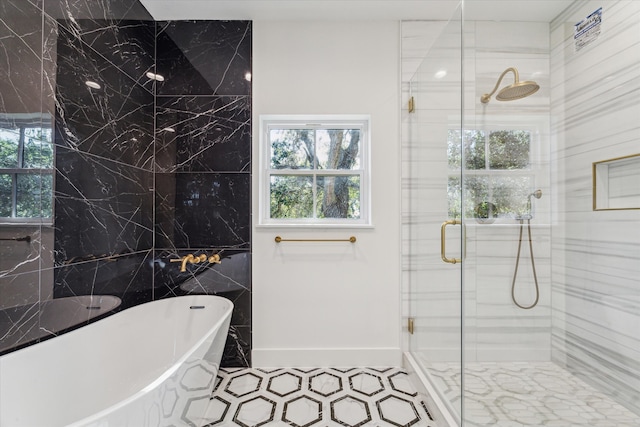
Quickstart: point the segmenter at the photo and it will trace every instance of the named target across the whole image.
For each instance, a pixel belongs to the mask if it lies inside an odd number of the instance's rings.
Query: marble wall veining
[[[584,1],[575,2],[550,23],[465,22],[466,49],[478,59],[465,64],[465,70],[474,72],[465,85],[475,91],[468,117],[480,122],[479,111],[500,120],[500,116],[549,117],[549,129],[541,128],[541,140],[546,144],[540,158],[542,198],[535,201],[534,245],[541,289],[541,306],[530,312],[511,311],[508,286],[513,270],[516,239],[514,226],[477,225],[467,234],[469,255],[481,261],[465,268],[465,280],[472,282],[465,300],[474,306],[464,305],[467,314],[478,318],[465,318],[465,332],[466,362],[510,360],[551,360],[634,412],[640,414],[640,344],[638,332],[640,324],[640,245],[640,210],[593,211],[592,206],[592,162],[639,153],[639,65],[640,3],[634,0]],[[418,162],[433,159],[429,169],[437,170],[440,153],[407,138],[423,131],[428,138],[444,126],[441,114],[446,97],[425,107],[418,92],[417,109],[429,110],[431,120],[414,124],[404,109],[403,115],[403,316],[421,315],[415,308],[426,302],[427,309],[422,312],[430,330],[423,333],[418,323],[415,336],[405,335],[405,349],[421,351],[431,363],[440,359],[447,343],[460,343],[459,309],[450,301],[462,295],[440,284],[447,279],[441,267],[430,270],[423,283],[412,278],[425,268],[425,253],[437,258],[437,234],[421,239],[420,226],[436,220],[420,210],[442,205],[442,196],[411,198],[415,193],[435,190],[435,172],[431,180],[413,176],[411,172],[428,170]],[[534,79],[543,84],[538,94],[515,103],[490,103],[484,108],[477,105],[479,94],[493,87],[497,72],[514,65],[519,67],[521,80]],[[429,47],[438,49],[438,22],[407,22],[403,24],[403,53],[406,68],[415,70]],[[601,32],[591,43],[577,50],[574,38],[575,25],[602,6]],[[446,78],[430,89],[434,96],[452,94],[460,99],[455,86],[449,85]],[[436,55],[425,66],[424,76],[431,79],[447,55]],[[403,81],[404,101],[416,87]],[[450,360],[455,362],[460,350],[451,344]],[[527,258],[521,261],[521,269],[530,269]],[[531,285],[530,273],[525,273],[524,284]]]
[[[215,293],[233,300],[236,306],[223,363],[227,366],[249,366],[251,310],[250,164],[251,160],[251,23],[247,21],[185,21],[156,23],[137,0],[67,0],[27,1],[9,0],[1,4],[0,41],[3,49],[1,77],[0,119],[3,129],[15,129],[28,118],[30,125],[52,130],[51,144],[54,148],[53,218],[29,225],[1,225],[0,310],[0,352],[10,351],[56,334],[40,323],[39,311],[48,300],[81,295],[114,295],[121,299],[119,310],[156,299],[195,293]],[[181,274],[180,263],[169,262],[190,253],[219,253],[223,263],[191,265]],[[164,82],[149,79],[147,72],[163,74]],[[28,235],[29,241],[3,240]],[[100,87],[88,87],[86,81],[96,82]]]
[[[552,234],[553,280],[552,331],[552,360],[559,364],[635,412],[640,413],[640,293],[640,210],[592,211],[592,162],[640,153],[640,105],[637,100],[640,89],[640,3],[632,0],[602,2],[592,1],[577,2],[551,23],[552,133],[555,137],[554,152],[554,185],[558,188],[557,215]],[[574,25],[602,6],[601,34],[590,44],[577,51],[573,37]]]
[[[174,21],[157,23],[157,73],[165,78],[156,84],[156,170],[155,235],[157,258],[167,253],[183,256],[189,253],[211,255],[219,252],[223,261],[212,270],[231,268],[230,281],[234,286],[221,286],[217,280],[209,278],[201,265],[189,266],[187,273],[193,286],[160,279],[160,274],[175,277],[175,271],[167,274],[166,267],[156,269],[156,291],[161,297],[199,292],[204,289],[231,299],[235,305],[223,361],[225,366],[250,366],[251,330],[251,288],[250,275],[244,275],[241,271],[250,271],[251,232],[251,21]]]
[[[152,45],[154,24],[149,16],[133,20],[120,8],[136,6],[135,2],[106,2],[98,6],[78,1],[45,3],[45,20],[57,24],[55,99],[56,107],[54,131],[55,154],[54,227],[54,298],[82,295],[114,295],[121,299],[121,309],[152,300],[152,270],[148,262],[153,246],[153,161],[154,95],[151,87],[143,87],[141,77],[154,66],[147,49]],[[129,61],[114,52],[126,52],[137,59]],[[98,82],[100,89],[87,87],[86,81]]]
[[[0,37],[2,48],[0,59],[0,128],[14,135],[20,132],[20,126],[28,126],[41,131],[51,129],[54,111],[53,90],[50,80],[55,77],[55,62],[51,61],[55,53],[55,31],[50,25],[43,26],[41,9],[42,1],[26,2],[14,0],[0,2]],[[51,254],[53,243],[53,233],[49,227],[43,227],[41,222],[21,225],[0,226],[0,309],[22,306],[27,313],[37,313],[37,305],[41,296],[51,298],[53,290],[52,283],[53,260]],[[5,311],[0,311],[0,342],[10,346],[21,341],[22,334],[16,324],[21,317],[14,318]],[[42,144],[51,147],[51,137],[42,137]],[[1,202],[4,207],[12,201],[4,196]],[[41,287],[41,274],[47,281],[47,285]]]

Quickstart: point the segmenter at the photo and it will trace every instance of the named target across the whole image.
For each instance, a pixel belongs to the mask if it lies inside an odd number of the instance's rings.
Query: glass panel
[[[18,152],[20,136],[19,132],[15,130],[4,129],[0,129],[0,167],[5,168],[13,168],[18,167]]]
[[[484,169],[484,134],[472,131],[461,132],[462,93],[460,83],[463,79],[461,59],[461,11],[459,7],[432,45],[410,84],[411,95],[415,99],[416,110],[409,115],[409,141],[403,153],[403,161],[412,166],[402,171],[406,184],[402,195],[411,201],[404,206],[403,233],[409,253],[403,257],[405,279],[402,283],[409,287],[410,299],[409,316],[414,319],[414,333],[409,336],[409,347],[411,355],[420,369],[424,371],[431,384],[454,417],[462,417],[462,381],[461,377],[462,345],[462,313],[461,264],[444,263],[441,258],[440,232],[442,223],[449,218],[461,218],[462,197],[460,171],[469,161],[479,169]],[[461,258],[461,225],[446,226],[446,257]],[[455,177],[446,170],[459,170]],[[465,149],[461,149],[463,138],[467,143]]]
[[[464,218],[474,218],[481,219],[488,217],[483,215],[489,210],[495,215],[493,207],[490,203],[494,203],[490,194],[489,181],[488,177],[484,175],[478,176],[464,176],[464,191],[463,195],[465,212],[464,210]]]
[[[490,185],[492,193],[492,202],[496,205],[498,216],[508,218],[518,218],[532,214],[532,207],[528,196],[533,188],[534,177],[527,175],[514,176],[493,176],[490,181]]]
[[[530,175],[483,175],[467,175],[464,179],[464,195],[465,205],[464,218],[473,218],[480,219],[489,217],[482,215],[491,209],[491,217],[516,219],[533,213],[530,205],[528,196],[534,186],[534,177]],[[449,218],[461,218],[461,202],[462,190],[460,184],[460,177],[452,174],[449,178],[448,188],[449,200]]]
[[[462,156],[461,149],[463,136],[464,134],[465,148],[464,156],[466,169],[485,169],[486,165],[485,152],[485,134],[483,131],[471,130],[450,129],[448,132],[448,156],[450,169],[460,169],[462,162]]]
[[[317,218],[337,218],[356,219],[360,218],[360,176],[319,176],[317,179]]]
[[[318,169],[360,169],[359,146],[361,135],[360,129],[323,129],[316,132],[316,136],[318,164]]]
[[[38,168],[49,169],[53,168],[53,146],[51,143],[51,129],[41,128],[25,128],[25,137],[23,159],[23,168]]]
[[[312,169],[314,166],[314,147],[315,131],[306,129],[272,129],[269,133],[271,148],[271,156],[270,169]]]
[[[12,175],[8,174],[0,174],[0,217],[11,217],[12,201]]]
[[[270,185],[270,218],[313,218],[313,179],[309,176],[271,176]]]
[[[530,149],[531,135],[529,131],[515,130],[517,131],[506,130],[502,131],[491,132],[489,136],[489,167],[492,169],[524,169],[529,167],[530,159]]]

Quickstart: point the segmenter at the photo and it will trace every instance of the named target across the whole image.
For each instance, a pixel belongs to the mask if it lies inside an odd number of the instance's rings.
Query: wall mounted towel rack
[[[274,240],[276,243],[285,242],[346,242],[355,243],[356,241],[356,236],[351,236],[347,239],[285,239],[280,236],[276,236]]]

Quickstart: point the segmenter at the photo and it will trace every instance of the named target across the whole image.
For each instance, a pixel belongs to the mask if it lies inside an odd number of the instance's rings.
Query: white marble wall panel
[[[475,22],[475,69],[473,115],[467,115],[465,127],[471,129],[527,127],[533,129],[531,174],[536,188],[542,188],[543,199],[534,200],[535,216],[532,221],[532,235],[535,265],[539,284],[540,299],[535,308],[526,311],[516,307],[511,298],[511,288],[517,256],[519,225],[517,221],[489,224],[474,224],[475,233],[471,242],[475,247],[475,256],[467,256],[465,271],[475,270],[473,277],[465,276],[465,286],[475,286],[474,300],[466,300],[466,307],[475,306],[475,311],[467,310],[465,321],[474,316],[475,328],[466,334],[475,333],[475,357],[469,361],[525,361],[550,360],[550,308],[551,296],[550,273],[550,222],[549,150],[550,138],[548,126],[549,104],[549,47],[548,24],[516,22]],[[487,104],[481,104],[479,98],[493,89],[499,76],[508,67],[518,68],[521,80],[534,80],[542,87],[534,96],[511,102],[499,102],[494,99]],[[527,230],[525,226],[515,293],[519,303],[529,305],[535,300],[535,285],[528,244]],[[513,82],[513,75],[509,72],[504,78],[501,87]]]
[[[552,330],[552,358],[634,411],[640,413],[640,280],[640,210],[614,211],[592,211],[591,162],[640,153],[640,105],[637,101],[640,90],[640,2],[632,0],[612,1],[578,1],[551,24],[552,128],[555,137],[553,185],[558,189],[557,219],[552,233],[553,283]],[[599,7],[603,8],[601,34],[594,42],[576,52],[572,26]]]

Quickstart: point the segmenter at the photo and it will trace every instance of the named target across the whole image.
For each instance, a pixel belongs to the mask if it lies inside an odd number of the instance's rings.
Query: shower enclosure
[[[409,107],[403,149],[404,282],[408,288],[408,360],[423,377],[453,426],[640,426],[640,209],[640,162],[621,167],[608,177],[610,197],[624,192],[625,209],[593,210],[592,163],[640,153],[640,104],[636,102],[640,89],[640,1],[553,1],[508,2],[537,7],[537,17],[516,14],[508,19],[487,20],[486,10],[497,2],[463,1],[448,22],[424,23],[430,33],[438,32],[408,86]],[[522,84],[535,82],[540,88],[511,100],[481,97],[518,82]]]

